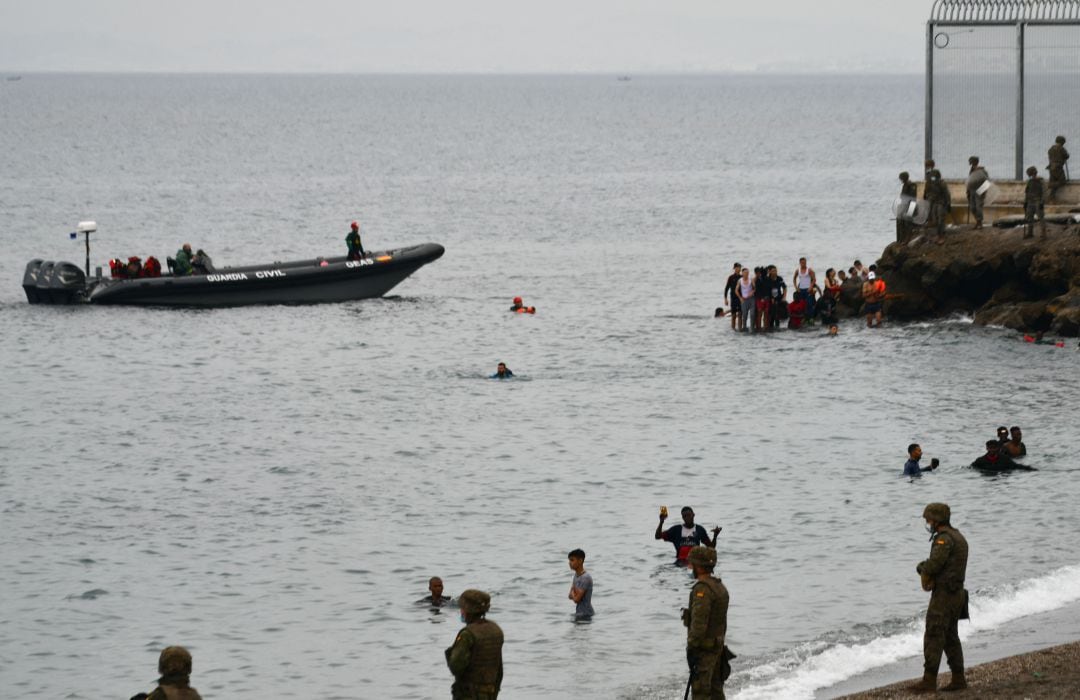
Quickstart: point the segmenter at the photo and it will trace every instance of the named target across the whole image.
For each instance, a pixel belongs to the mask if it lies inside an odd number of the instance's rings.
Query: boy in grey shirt
[[[569,567],[574,571],[574,575],[568,598],[576,603],[575,620],[589,620],[595,614],[591,602],[593,584],[591,576],[584,569],[585,552],[579,548],[568,553]]]

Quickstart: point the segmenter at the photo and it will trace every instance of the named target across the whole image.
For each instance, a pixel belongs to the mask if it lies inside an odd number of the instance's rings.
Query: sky
[[[127,72],[384,73],[559,73],[862,72],[919,73],[924,70],[924,32],[932,1],[850,0],[594,0],[526,2],[511,0],[189,0],[165,3],[149,0],[0,0],[0,72]]]

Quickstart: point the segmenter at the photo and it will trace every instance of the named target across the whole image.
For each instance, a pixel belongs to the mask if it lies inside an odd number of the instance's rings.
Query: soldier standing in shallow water
[[[968,554],[967,540],[949,524],[951,514],[948,504],[932,503],[926,506],[923,513],[931,538],[932,546],[929,558],[918,564],[915,571],[921,576],[923,589],[932,592],[927,612],[924,639],[924,678],[910,689],[915,692],[936,692],[937,678],[942,652],[946,655],[952,675],[951,682],[943,690],[954,691],[966,689],[962,646],[958,634],[958,620],[967,619],[968,594],[964,587]]]
[[[445,651],[446,663],[456,679],[452,687],[452,700],[495,700],[499,692],[503,675],[502,655],[503,633],[499,626],[485,617],[490,607],[490,597],[487,593],[469,588],[458,597],[462,620],[466,625],[457,635],[452,646]]]
[[[721,580],[712,576],[716,561],[716,549],[697,545],[690,551],[688,559],[697,581],[691,590],[689,598],[689,607],[683,610],[683,621],[687,629],[687,659],[690,671],[690,686],[694,700],[724,700],[723,682],[727,679],[723,669],[725,660],[735,657],[725,653],[725,643],[729,594]]]

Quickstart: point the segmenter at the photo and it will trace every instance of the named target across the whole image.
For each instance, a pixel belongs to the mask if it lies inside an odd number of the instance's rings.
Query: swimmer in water
[[[829,336],[838,336],[838,325],[834,323],[829,326],[828,331]]]
[[[429,580],[429,588],[430,594],[416,602],[420,604],[425,604],[434,607],[441,607],[451,602],[451,597],[443,595],[443,580],[439,577],[431,577]]]
[[[677,556],[677,563],[685,563],[690,550],[695,546],[702,545],[715,548],[718,535],[722,528],[718,526],[712,529],[713,536],[710,541],[708,533],[703,526],[694,524],[694,510],[687,506],[682,508],[681,512],[683,523],[664,530],[663,526],[667,515],[665,509],[659,517],[659,522],[654,535],[654,539],[668,541],[672,543],[675,548]]]
[[[535,314],[535,307],[529,306],[524,306],[522,297],[518,296],[514,297],[512,306],[508,309],[512,312],[519,313]]]
[[[1002,452],[1001,445],[997,440],[990,440],[986,442],[986,454],[978,458],[972,462],[971,467],[987,471],[1027,470],[1032,472],[1035,468],[1017,463],[1007,454]]]
[[[1002,448],[1007,455],[1013,458],[1023,457],[1027,455],[1026,445],[1022,442],[1022,432],[1019,426],[1014,426],[1010,428],[1010,440],[1002,445]]]
[[[490,378],[495,379],[508,379],[514,377],[514,373],[508,368],[504,362],[499,362],[497,366],[497,370],[495,374],[491,375]]]
[[[935,470],[939,465],[939,460],[935,458],[931,460],[931,466],[924,468],[919,465],[919,461],[922,455],[922,450],[919,444],[913,443],[908,446],[909,459],[905,463],[902,476],[907,477],[919,477],[924,472]]]

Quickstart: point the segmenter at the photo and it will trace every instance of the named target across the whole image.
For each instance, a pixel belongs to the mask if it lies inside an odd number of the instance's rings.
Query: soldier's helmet
[[[190,675],[192,670],[192,659],[191,655],[184,647],[178,646],[171,646],[164,649],[159,656],[158,670],[161,676]]]
[[[976,156],[970,156],[968,160],[969,164],[970,164],[974,165],[979,163],[979,158]]]
[[[471,614],[485,614],[490,609],[490,595],[482,591],[474,589],[468,589],[461,593],[459,597],[459,607],[463,612]]]
[[[1063,135],[1058,135],[1054,141],[1059,144],[1063,144],[1067,141]]]
[[[692,548],[687,556],[689,563],[707,567],[716,565],[716,550],[705,546],[700,545]]]
[[[1034,166],[1029,166],[1026,171],[1027,175],[1032,176],[1033,176],[1037,175],[1038,171],[1036,167]]]
[[[930,519],[940,523],[948,523],[951,516],[951,512],[949,506],[943,503],[930,503],[924,508],[923,515],[923,519]]]

